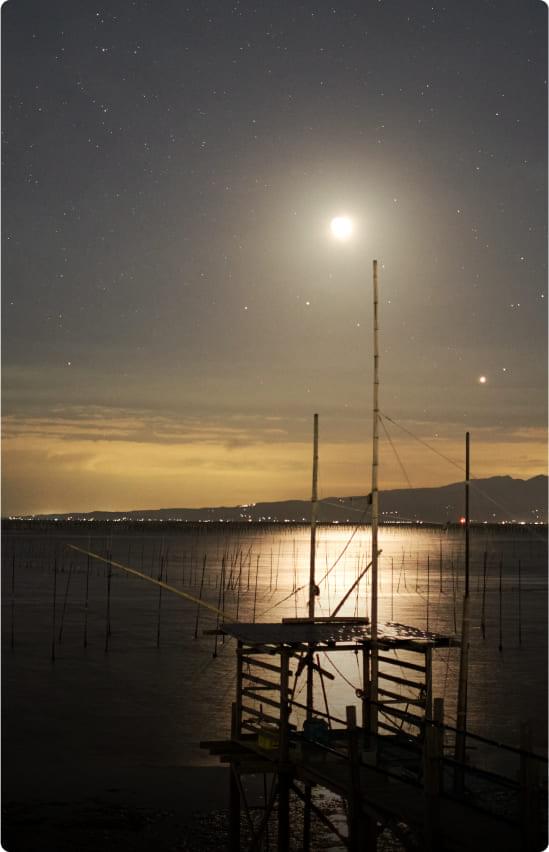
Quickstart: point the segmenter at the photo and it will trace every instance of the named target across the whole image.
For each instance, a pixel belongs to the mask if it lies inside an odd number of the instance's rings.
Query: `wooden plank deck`
[[[364,813],[382,820],[390,819],[405,823],[422,834],[427,821],[435,816],[434,833],[436,840],[435,848],[441,852],[484,852],[491,848],[507,852],[518,852],[522,847],[521,829],[517,824],[476,808],[473,801],[462,800],[445,795],[428,800],[424,787],[418,782],[404,776],[398,777],[382,767],[367,766],[362,763],[360,767],[360,801]],[[337,795],[349,800],[354,794],[351,776],[351,764],[344,751],[340,753],[301,740],[291,748],[289,762],[285,767],[296,780],[306,784],[319,785]],[[255,740],[247,735],[246,739],[202,744],[223,761],[236,763],[243,772],[276,772],[280,769],[278,751],[260,749]]]

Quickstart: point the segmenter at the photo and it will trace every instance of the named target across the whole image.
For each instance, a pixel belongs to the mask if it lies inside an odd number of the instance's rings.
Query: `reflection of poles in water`
[[[486,590],[487,568],[487,552],[485,549],[483,557],[483,586],[482,593],[481,616],[481,628],[482,638],[485,639],[486,637],[485,606],[486,602]]]
[[[443,565],[442,546],[442,542],[440,542],[439,565],[439,590],[441,594],[443,591]]]
[[[470,527],[469,494],[470,472],[470,433],[467,431],[465,452],[466,456],[465,487],[465,563],[460,658],[458,691],[455,751],[454,755],[456,764],[454,779],[455,789],[458,794],[464,794],[464,769],[466,761],[467,700],[468,684],[469,629],[470,623],[469,615],[470,569]]]
[[[107,552],[107,556],[109,560],[107,572],[107,596],[106,619],[105,642],[104,651],[108,652],[109,640],[111,632],[110,611],[111,585],[112,569],[111,556],[110,552]]]
[[[203,562],[201,579],[199,593],[199,601],[203,600],[202,599],[203,589],[204,583],[205,573],[207,561],[207,554],[205,553],[203,558]],[[200,604],[201,603],[197,604],[197,609],[195,622],[194,639],[198,639],[198,629],[200,608]],[[238,612],[238,598],[237,600],[237,614]],[[238,613],[237,616],[238,619]]]
[[[53,586],[52,618],[52,634],[51,657],[52,662],[55,661],[55,647],[56,625],[56,596],[57,574],[57,556],[54,556]]]
[[[216,620],[216,627],[214,633],[214,646],[213,657],[216,658],[217,654],[218,638],[220,623],[220,616],[222,595],[222,591],[225,567],[225,556],[222,557],[221,576],[218,586],[218,596]]]
[[[86,574],[85,594],[84,611],[84,630],[83,645],[85,649],[87,646],[87,633],[88,611],[89,589],[89,579],[91,563],[89,553],[87,557]],[[91,538],[89,538],[88,543],[88,550],[91,550]]]
[[[157,630],[156,647],[159,648],[160,644],[161,616],[162,592],[162,586],[159,586],[158,608],[157,617]],[[159,581],[162,581],[163,577],[163,564],[164,556],[161,550],[160,559],[160,568],[158,578]]]
[[[518,563],[518,642],[520,646],[522,643],[522,634],[521,611],[521,561],[519,558]]]
[[[13,650],[15,641],[15,549],[12,555],[11,597],[11,627],[10,646]]]
[[[503,564],[503,560],[501,557],[499,565],[499,639],[498,650],[501,652],[503,649],[503,637],[502,604],[502,595],[503,589],[502,584]]]
[[[64,620],[68,598],[70,583],[72,575],[73,564],[71,560],[69,566],[69,570],[68,572],[62,610],[60,628],[58,638],[59,645],[62,643],[62,637],[64,624]]]
[[[258,553],[256,561],[255,585],[254,589],[253,612],[253,616],[252,620],[255,624],[256,614],[256,604],[257,598],[258,580],[259,562],[260,556]]]
[[[457,627],[456,604],[456,593],[457,595],[456,586],[455,568],[453,558],[451,561],[452,586],[453,596],[453,614],[454,632],[457,632]]]
[[[396,591],[398,595],[400,587],[400,583],[402,576],[404,579],[404,587],[407,592],[406,578],[405,571],[405,559],[404,550],[403,548],[402,555],[401,565],[397,587]]]
[[[239,614],[240,600],[241,585],[242,571],[242,552],[240,555],[239,567],[239,571],[237,579],[237,592],[236,609],[235,620],[238,621]]]

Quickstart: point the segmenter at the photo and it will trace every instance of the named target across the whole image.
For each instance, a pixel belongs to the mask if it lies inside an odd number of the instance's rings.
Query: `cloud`
[[[7,416],[4,420],[3,461],[3,514],[235,504],[266,499],[305,498],[310,492],[312,445],[312,418],[267,417],[234,413],[229,417],[179,416],[165,412],[102,407],[56,407],[43,416]],[[380,478],[381,488],[433,486],[463,479],[464,435],[463,424],[439,425],[426,421],[404,422],[405,432],[389,422],[390,443],[382,432]],[[371,457],[370,422],[357,418],[349,423],[334,417],[320,418],[320,496],[359,494],[369,490]],[[545,471],[547,455],[545,429],[523,427],[512,429],[480,427],[472,431],[472,471],[474,478],[500,474],[528,477]]]

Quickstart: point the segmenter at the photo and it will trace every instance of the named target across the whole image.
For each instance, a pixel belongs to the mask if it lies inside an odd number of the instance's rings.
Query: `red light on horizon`
[[[466,523],[466,519],[465,517],[461,517],[460,520],[460,524],[464,524]]]

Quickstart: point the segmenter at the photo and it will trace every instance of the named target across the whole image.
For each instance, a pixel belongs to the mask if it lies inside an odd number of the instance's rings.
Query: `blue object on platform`
[[[324,745],[329,745],[329,728],[325,721],[320,719],[314,719],[310,720],[306,720],[303,725],[303,733],[306,740]]]

